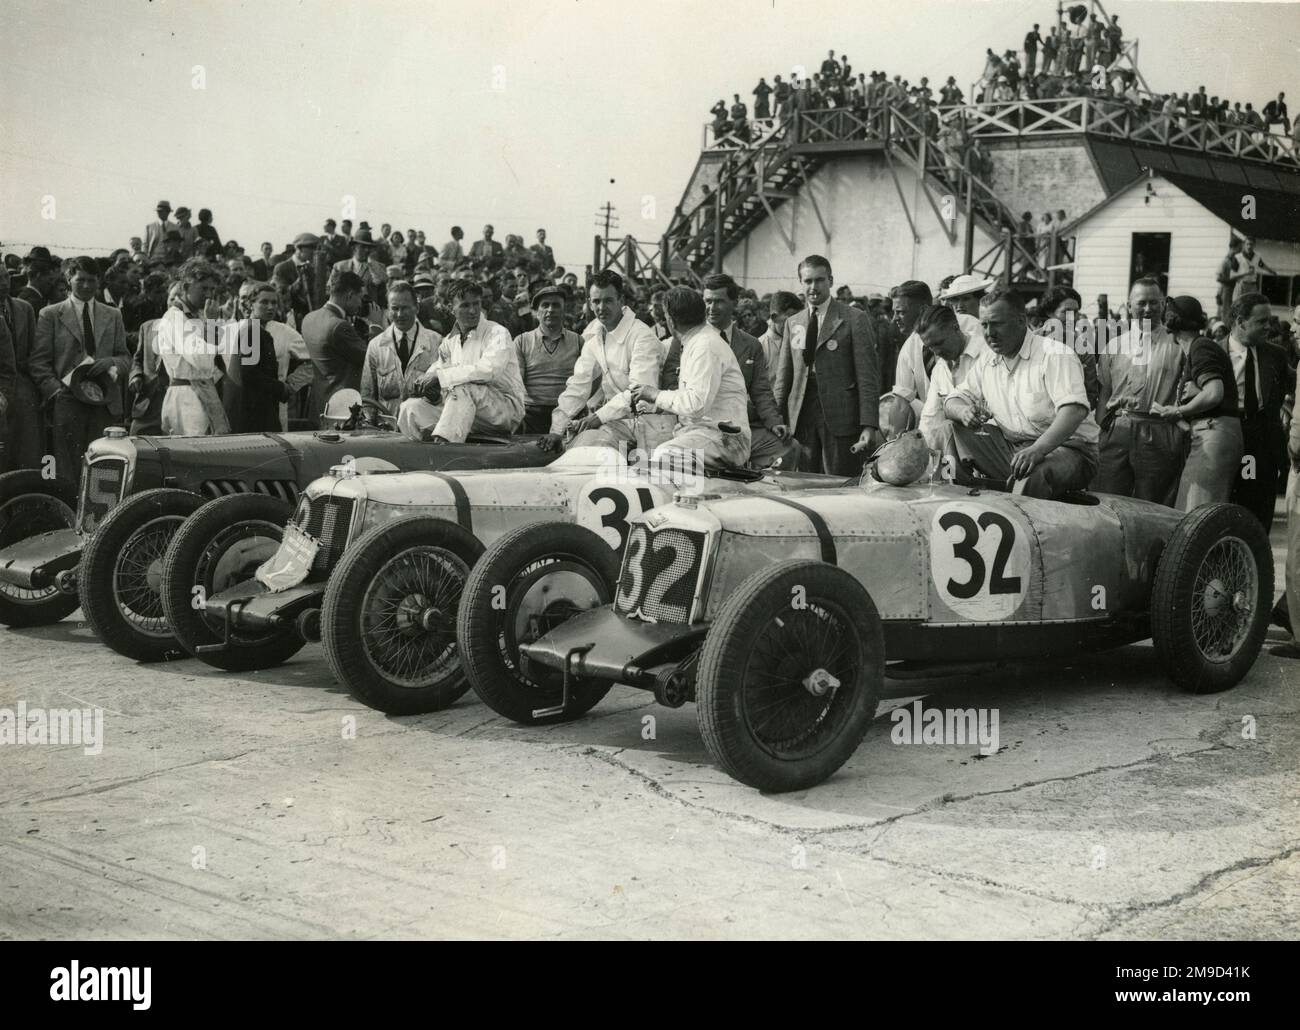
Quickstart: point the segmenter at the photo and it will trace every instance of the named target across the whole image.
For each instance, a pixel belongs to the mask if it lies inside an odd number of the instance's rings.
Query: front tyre
[[[263,669],[282,663],[303,647],[305,643],[292,624],[264,631],[231,631],[229,645],[221,650],[196,653],[200,646],[222,643],[225,629],[219,619],[205,615],[204,600],[254,576],[257,567],[274,554],[293,511],[285,501],[262,494],[237,494],[207,502],[182,524],[167,550],[163,564],[161,593],[164,611],[180,645],[189,653],[215,668],[235,672]]]
[[[99,639],[118,653],[141,662],[155,662],[184,653],[168,623],[162,607],[161,591],[162,563],[168,546],[182,523],[202,504],[202,499],[189,491],[163,488],[145,491],[128,498],[111,510],[85,546],[79,569],[79,590],[84,616]]]
[[[482,542],[460,526],[439,518],[418,516],[376,525],[350,546],[328,581],[321,616],[321,633],[327,659],[337,679],[362,703],[391,715],[412,715],[448,708],[469,689],[455,643],[456,612],[469,570],[484,552]]]
[[[493,711],[523,725],[567,721],[579,717],[600,701],[612,687],[610,682],[587,680],[571,684],[570,704],[559,714],[537,718],[533,711],[560,705],[562,698],[563,674],[544,670],[540,679],[529,679],[519,668],[519,645],[538,639],[578,612],[612,603],[619,571],[618,556],[599,535],[584,527],[565,523],[539,523],[519,528],[496,541],[471,573],[460,609],[457,635],[465,670],[476,693]]]
[[[791,559],[752,574],[724,604],[708,632],[700,656],[696,687],[698,722],[708,751],[723,769],[737,780],[764,791],[782,792],[809,788],[826,780],[850,758],[872,722],[883,687],[884,645],[881,621],[871,596],[851,574],[825,563]]]
[[[1246,508],[1231,504],[1207,504],[1182,517],[1162,554],[1152,589],[1151,618],[1153,642],[1169,677],[1184,690],[1197,695],[1231,689],[1247,674],[1258,655],[1267,631],[1273,596],[1273,558],[1268,538],[1258,521]]]
[[[42,533],[74,527],[78,500],[75,487],[65,479],[46,479],[38,469],[22,469],[0,475],[0,550]],[[62,620],[75,611],[79,603],[77,596],[62,593],[55,585],[36,590],[0,583],[0,623],[12,627],[48,625]]]

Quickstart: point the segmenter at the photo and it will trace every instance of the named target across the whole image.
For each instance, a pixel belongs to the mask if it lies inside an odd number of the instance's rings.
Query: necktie
[[[1246,417],[1253,417],[1259,410],[1259,401],[1256,383],[1256,368],[1253,347],[1247,347],[1244,371],[1244,381],[1245,405],[1244,409]]]
[[[82,306],[82,327],[85,351],[88,357],[93,357],[95,350],[95,342],[93,326],[90,311],[91,302],[85,302]]]
[[[814,371],[812,360],[812,355],[816,348],[820,328],[817,310],[814,308],[810,310],[806,339],[804,359],[811,375]]]
[[[401,332],[398,343],[397,350],[403,372],[405,371],[409,360],[409,349],[408,340],[405,332]]]
[[[726,330],[719,330],[719,333],[722,338],[724,343],[729,343],[727,332]]]

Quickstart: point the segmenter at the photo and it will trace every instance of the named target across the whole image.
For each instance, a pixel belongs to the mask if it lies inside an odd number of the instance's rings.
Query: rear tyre
[[[521,724],[532,725],[567,721],[583,715],[607,694],[613,683],[581,679],[571,690],[570,705],[560,714],[536,719],[534,710],[556,706],[562,701],[563,675],[545,670],[539,679],[530,679],[519,670],[519,645],[539,638],[577,613],[613,602],[620,560],[599,535],[584,527],[565,523],[538,523],[517,529],[495,542],[471,573],[460,608],[457,636],[466,673],[477,695],[495,712]]]
[[[455,644],[456,613],[469,570],[483,553],[483,544],[467,530],[443,519],[422,516],[401,519],[375,526],[349,547],[328,581],[321,616],[321,636],[332,672],[360,702],[390,715],[407,715],[436,711],[450,706],[470,689]]]
[[[883,687],[884,645],[881,621],[871,596],[851,574],[825,563],[791,559],[761,570],[746,579],[718,613],[701,649],[696,687],[698,720],[706,748],[722,768],[737,780],[764,791],[782,792],[809,788],[826,780],[850,758],[872,722]]]
[[[166,619],[161,600],[162,563],[168,546],[182,523],[203,503],[200,496],[180,489],[152,489],[127,498],[108,513],[86,545],[79,568],[79,592],[84,616],[99,639],[118,653],[141,662],[154,662],[185,654]]]
[[[0,550],[41,533],[74,527],[78,500],[76,488],[65,479],[45,479],[37,469],[22,469],[0,475]],[[16,628],[51,624],[60,621],[75,611],[79,604],[77,596],[64,594],[54,586],[41,589],[28,589],[0,583],[0,623]]]
[[[1246,675],[1260,652],[1268,627],[1273,588],[1273,558],[1268,538],[1257,519],[1247,509],[1230,503],[1200,506],[1183,517],[1169,539],[1156,572],[1151,599],[1152,640],[1169,677],[1182,689],[1194,694],[1214,693],[1233,687]]]
[[[293,511],[287,502],[264,494],[242,494],[218,498],[203,505],[181,525],[166,553],[162,571],[162,606],[179,643],[188,653],[217,668],[234,672],[264,669],[282,663],[305,646],[293,623],[263,632],[232,631],[228,648],[197,654],[198,647],[222,642],[225,634],[221,620],[205,614],[202,600],[252,577],[258,566],[274,554]]]

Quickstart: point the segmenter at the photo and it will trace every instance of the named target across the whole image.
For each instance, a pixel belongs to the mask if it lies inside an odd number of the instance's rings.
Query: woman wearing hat
[[[1187,512],[1202,504],[1228,501],[1240,467],[1244,444],[1238,406],[1236,379],[1229,356],[1224,348],[1203,334],[1207,321],[1199,301],[1190,295],[1169,298],[1165,314],[1166,325],[1186,355],[1180,403],[1173,405],[1152,405],[1152,413],[1173,422],[1184,422],[1190,425],[1189,449],[1179,485],[1175,507]]]

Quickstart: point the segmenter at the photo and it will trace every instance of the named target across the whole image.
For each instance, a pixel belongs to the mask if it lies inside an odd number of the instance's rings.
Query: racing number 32
[[[988,585],[989,595],[1022,593],[1022,578],[1006,576],[1007,562],[1012,552],[1015,540],[1015,528],[1009,520],[997,512],[985,511],[976,520],[963,511],[948,511],[940,516],[938,522],[944,530],[959,528],[963,533],[962,539],[953,544],[953,554],[970,566],[970,578],[962,584],[949,577],[945,591],[958,600],[976,597],[983,589],[986,571],[984,560],[975,546],[979,539],[980,531],[995,527],[1001,532]]]
[[[991,621],[1007,619],[1022,605],[1027,594],[1031,564],[1029,535],[1022,531],[1014,514],[969,502],[952,502],[943,505],[934,513],[930,538],[931,571],[935,590],[941,602],[964,620]]]

